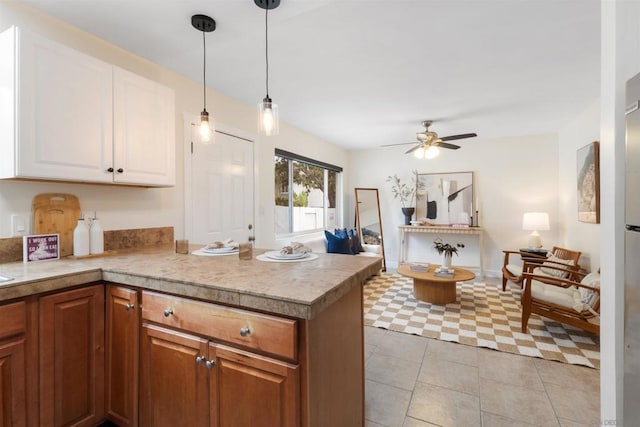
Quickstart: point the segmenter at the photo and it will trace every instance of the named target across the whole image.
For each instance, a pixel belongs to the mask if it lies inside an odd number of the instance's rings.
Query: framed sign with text
[[[60,245],[59,234],[44,234],[40,235],[35,235],[23,236],[23,262],[26,263],[48,260],[57,260],[60,256]]]

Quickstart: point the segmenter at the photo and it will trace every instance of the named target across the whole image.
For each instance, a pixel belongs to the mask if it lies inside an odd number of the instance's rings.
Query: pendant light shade
[[[199,132],[199,141],[204,144],[210,144],[214,142],[215,130],[215,123],[213,117],[210,117],[206,109],[206,40],[205,33],[214,31],[216,27],[216,22],[211,17],[204,15],[193,15],[191,18],[191,22],[193,27],[202,32],[203,38],[203,110],[200,115]]]
[[[266,76],[265,80],[266,90],[266,95],[262,101],[258,105],[258,129],[260,133],[268,136],[279,135],[279,126],[278,107],[269,96],[269,73],[268,50],[268,11],[279,6],[281,0],[254,0],[256,5],[265,10],[265,64]]]

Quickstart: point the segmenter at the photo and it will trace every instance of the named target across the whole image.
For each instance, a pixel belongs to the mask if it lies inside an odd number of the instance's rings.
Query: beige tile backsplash
[[[110,230],[104,232],[104,247],[105,251],[160,246],[173,243],[174,239],[174,227],[155,227],[150,228],[119,230]],[[13,237],[0,239],[0,263],[14,262],[22,260],[22,237]]]

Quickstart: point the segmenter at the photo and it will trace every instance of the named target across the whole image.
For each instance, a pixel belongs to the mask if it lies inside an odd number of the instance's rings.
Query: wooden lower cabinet
[[[237,427],[272,426],[291,427],[299,426],[299,383],[297,366],[218,344],[196,336],[145,323],[142,327],[141,354],[141,396],[140,425],[159,426],[187,425],[192,426]]]
[[[89,426],[96,425],[104,419],[104,286],[100,284],[41,297],[39,301],[39,350],[40,426]]]
[[[216,363],[210,370],[210,425],[216,427],[238,427],[271,426],[291,427],[299,426],[299,370],[298,366],[279,361],[214,343],[210,343],[208,357]]]
[[[25,337],[14,339],[0,340],[0,426],[5,427],[21,427],[26,425],[26,389],[25,352]]]
[[[0,305],[0,427],[23,426],[27,425],[27,368],[25,356],[26,352],[27,310],[27,305],[25,301],[20,301]]]
[[[205,361],[207,353],[207,340],[194,336],[144,323],[141,330],[141,346],[140,425],[157,427],[166,426],[209,426],[208,372]],[[196,359],[202,357],[199,364]]]
[[[106,321],[105,330],[106,335],[105,384],[105,399],[106,417],[120,427],[132,427],[138,425],[138,395],[140,310],[138,300],[138,292],[132,289],[113,285],[106,285],[105,290]]]

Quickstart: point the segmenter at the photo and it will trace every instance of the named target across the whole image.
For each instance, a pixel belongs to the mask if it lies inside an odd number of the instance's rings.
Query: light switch
[[[27,221],[25,217],[21,215],[13,214],[11,216],[11,221],[12,227],[11,225],[12,236],[15,237],[23,236],[28,234],[28,230]]]

